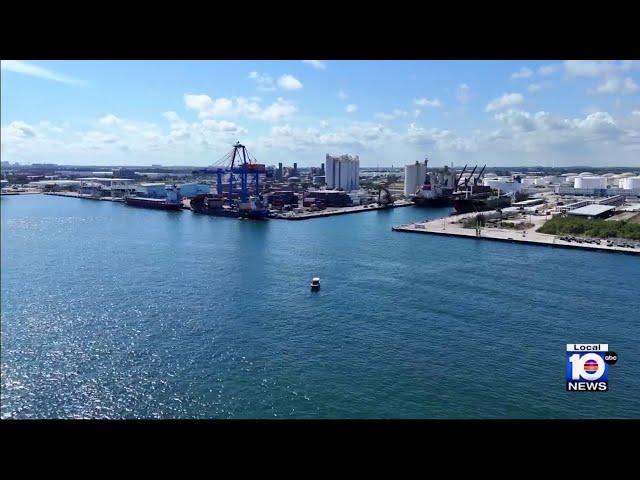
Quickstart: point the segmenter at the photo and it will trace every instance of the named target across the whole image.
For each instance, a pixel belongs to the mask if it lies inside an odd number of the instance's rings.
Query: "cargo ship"
[[[453,189],[442,186],[435,186],[428,184],[424,184],[411,198],[412,202],[417,206],[424,207],[444,207],[452,205],[452,197]]]
[[[506,194],[500,195],[496,195],[486,192],[479,193],[461,192],[456,192],[453,196],[453,205],[456,213],[461,214],[474,212],[478,212],[494,210],[504,208],[511,206],[512,199],[511,195]]]
[[[195,213],[204,214],[214,216],[233,218],[242,218],[260,220],[268,219],[270,211],[263,205],[262,196],[257,197],[251,196],[248,202],[241,202],[237,207],[224,205],[224,200],[220,194],[207,194],[205,195],[198,195],[191,199],[191,210]]]
[[[446,166],[440,170],[433,170],[430,172],[426,171],[424,184],[419,188],[411,198],[412,202],[417,206],[424,207],[445,207],[453,205],[454,193],[459,184],[467,167],[466,164],[460,175],[457,175]],[[477,168],[477,164],[462,187],[465,191],[469,189],[468,183],[470,178],[474,178],[473,174]],[[474,181],[476,190],[483,187],[478,187],[477,183],[485,169],[486,164]],[[426,170],[428,164],[428,159],[425,159],[424,166]],[[418,166],[418,161],[415,165]]]
[[[166,193],[166,198],[150,198],[134,196],[129,196],[125,197],[125,204],[130,206],[154,209],[178,211],[182,209],[183,205],[180,197],[178,188],[174,185],[165,187]]]

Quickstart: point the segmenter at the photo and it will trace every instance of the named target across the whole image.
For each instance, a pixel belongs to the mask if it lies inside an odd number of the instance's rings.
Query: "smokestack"
[[[297,174],[297,164],[295,161],[293,164],[293,175],[296,176]]]

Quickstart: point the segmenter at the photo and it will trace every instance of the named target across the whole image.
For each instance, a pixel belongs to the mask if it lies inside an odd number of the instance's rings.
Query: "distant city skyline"
[[[3,162],[106,166],[205,166],[225,155],[236,141],[243,143],[257,160],[268,165],[320,166],[326,155],[359,155],[361,168],[399,167],[429,158],[431,166],[477,164],[498,167],[640,166],[640,61],[217,61],[2,61],[1,144]]]

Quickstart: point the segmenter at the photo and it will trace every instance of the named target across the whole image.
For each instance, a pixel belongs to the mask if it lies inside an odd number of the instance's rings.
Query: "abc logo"
[[[606,370],[606,366],[605,361],[602,356],[594,353],[589,353],[584,355],[575,354],[570,357],[571,367],[571,376],[573,381],[583,380],[592,381],[596,381],[602,377]],[[614,355],[616,360],[617,362],[617,356]],[[608,352],[609,355],[613,352]]]
[[[614,365],[617,361],[618,357],[616,353],[610,351],[605,354],[604,358],[605,362],[609,365]]]

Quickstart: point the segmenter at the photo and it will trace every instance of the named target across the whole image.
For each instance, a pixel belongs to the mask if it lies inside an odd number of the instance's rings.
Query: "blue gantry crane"
[[[260,196],[260,189],[259,178],[260,174],[266,173],[265,165],[257,162],[255,158],[249,155],[245,146],[237,142],[231,150],[212,165],[204,169],[192,171],[194,175],[217,175],[217,192],[220,197],[223,193],[223,176],[228,175],[229,206],[233,207],[233,201],[234,181],[237,185],[238,177],[241,185],[240,200],[242,203],[247,202],[251,187],[255,187],[254,191],[256,196]]]

